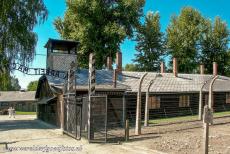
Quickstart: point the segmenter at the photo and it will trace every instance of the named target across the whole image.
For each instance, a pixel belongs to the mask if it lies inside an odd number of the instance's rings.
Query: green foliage
[[[115,59],[115,53],[119,50],[119,46],[127,37],[132,38],[134,30],[139,24],[139,19],[142,15],[142,9],[146,0],[121,0],[117,1],[113,0],[108,1],[96,0],[67,0],[66,3],[67,5],[67,9],[65,13],[64,19],[58,18],[55,20],[54,24],[61,37],[65,39],[70,39],[80,41],[80,47],[78,53],[78,62],[80,67],[88,68],[88,56],[90,52],[96,52],[96,68],[102,68],[106,61],[106,57],[110,55]]]
[[[126,64],[124,68],[125,71],[139,71],[139,70],[136,64]]]
[[[212,73],[212,69],[213,62],[217,62],[218,63],[219,73],[223,75],[230,75],[230,62],[229,64],[230,59],[230,55],[228,49],[229,35],[229,31],[226,23],[221,20],[220,17],[216,17],[214,23],[212,24],[210,20],[206,20],[206,28],[202,35],[200,43],[201,45],[201,49],[200,62],[204,64],[206,69],[207,73]]]
[[[181,72],[192,73],[196,68],[197,60],[198,46],[199,40],[203,30],[204,19],[198,11],[190,7],[186,7],[181,10],[181,12],[179,16],[172,16],[171,21],[167,29],[167,46],[169,50],[169,54],[174,57],[178,57],[178,66],[179,72]]]
[[[30,91],[36,91],[37,90],[38,82],[39,81],[33,81],[29,83],[27,87],[27,90]]]
[[[9,73],[0,73],[0,91],[5,91],[9,90],[11,86],[10,83],[10,77]]]
[[[21,87],[20,87],[18,79],[13,76],[12,78],[9,73],[1,73],[0,76],[0,91],[17,91],[21,89]]]
[[[17,78],[13,76],[12,78],[11,76],[11,89],[9,90],[14,91],[19,91],[21,88],[19,84],[19,82]]]
[[[37,40],[37,36],[33,31],[34,26],[45,21],[47,17],[47,10],[42,0],[33,0],[35,1],[29,0],[1,0],[0,3],[0,82],[3,82],[0,85],[0,89],[8,89],[10,84],[9,67],[9,63],[12,61],[17,61],[26,65],[33,60],[34,56],[35,48]]]
[[[138,67],[140,71],[155,71],[159,70],[161,58],[164,53],[164,45],[163,34],[160,30],[160,16],[158,12],[156,13],[148,12],[147,16],[145,18],[145,23],[138,28],[138,31],[136,39],[137,43],[136,49],[138,53],[134,55],[137,57],[133,60],[133,61],[137,63],[137,67]]]

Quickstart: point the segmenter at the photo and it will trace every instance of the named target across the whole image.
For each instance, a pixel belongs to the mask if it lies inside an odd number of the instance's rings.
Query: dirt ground
[[[130,141],[119,144],[90,144],[85,140],[78,141],[68,136],[62,134],[60,130],[35,119],[35,116],[25,116],[19,115],[14,119],[10,119],[6,116],[0,116],[0,153],[8,154],[9,153],[13,154],[22,153],[24,154],[31,153],[95,153],[103,154],[105,153],[116,153],[120,154],[124,153],[137,154],[155,154],[172,153],[183,154],[187,153],[192,154],[202,153],[202,141],[203,131],[201,122],[194,122],[177,124],[156,126],[152,127],[147,127],[142,130],[143,134],[140,136],[133,135],[133,130],[130,130]],[[230,117],[215,120],[216,125],[210,126],[210,153],[213,154],[219,153],[224,154],[230,154]],[[8,142],[8,149],[13,151],[6,151],[3,142]]]

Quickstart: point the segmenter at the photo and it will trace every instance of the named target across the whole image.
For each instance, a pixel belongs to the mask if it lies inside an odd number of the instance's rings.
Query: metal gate
[[[124,124],[125,120],[125,107],[123,103],[123,97],[119,96],[112,96],[102,95],[99,95],[95,96],[91,96],[90,101],[90,117],[88,125],[89,125],[89,132],[88,136],[89,142],[116,142],[124,140],[125,134]]]
[[[90,111],[89,128],[88,133],[90,133],[89,136],[89,141],[92,142],[106,142],[107,136],[107,96],[91,96],[90,101]]]
[[[64,95],[64,133],[65,133],[70,136],[79,140],[81,139],[81,129],[82,111],[82,99],[80,98],[76,98],[75,94],[69,94],[69,97],[68,95]]]

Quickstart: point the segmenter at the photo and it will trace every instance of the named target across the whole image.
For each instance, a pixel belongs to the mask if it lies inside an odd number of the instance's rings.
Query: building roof
[[[111,70],[96,70],[96,89],[100,89],[101,90],[105,89],[110,90],[125,90],[129,87],[126,85],[125,85],[121,82],[122,80],[122,76],[120,75],[118,75],[117,80],[117,85],[115,89],[113,86],[113,71]],[[87,90],[88,88],[88,69],[81,69],[76,71],[76,78],[77,84],[76,88],[82,90]],[[55,78],[50,76],[46,76],[46,79],[47,77],[49,83],[51,86],[62,87],[65,82],[65,80],[63,79]]]
[[[44,47],[47,48],[51,45],[52,47],[52,49],[57,50],[67,50],[77,47],[79,44],[80,43],[75,41],[69,40],[61,40],[49,38],[49,39],[45,45]]]
[[[0,102],[16,102],[31,101],[36,101],[35,96],[35,91],[29,91],[25,92],[17,91],[0,91]]]
[[[151,80],[155,79],[151,87],[150,88],[150,92],[157,93],[177,93],[185,92],[183,93],[190,92],[199,92],[203,84],[207,81],[202,91],[208,91],[209,85],[211,80],[213,76],[211,75],[189,74],[183,74],[179,73],[177,77],[174,77],[173,73],[164,73],[162,77],[156,77],[160,73],[151,72],[147,72],[146,76],[143,81],[142,86],[142,92],[146,92]],[[132,72],[124,71],[118,75],[117,80],[117,89],[124,89],[130,92],[137,92],[139,85],[139,80],[146,72]],[[96,89],[113,90],[113,77],[113,71],[109,70],[96,70]],[[76,72],[77,85],[76,87],[77,89],[86,90],[88,89],[88,69],[82,69],[77,71]],[[219,77],[214,84],[213,90],[221,92],[223,91],[230,92],[230,77],[220,76]],[[62,88],[65,81],[63,79],[59,79],[47,76],[48,81],[50,85]]]
[[[148,73],[145,77],[142,84],[142,92],[146,92],[151,81],[151,80],[155,80],[150,88],[150,92],[163,93],[178,92],[199,92],[203,84],[207,81],[207,85],[206,83],[202,91],[208,91],[210,82],[213,77],[212,75],[189,74],[180,74],[180,72],[176,78],[173,74],[174,73],[164,73],[162,77],[156,77],[159,73],[148,72]],[[123,79],[123,83],[130,86],[130,87],[133,92],[137,92],[139,87],[139,80],[141,77],[145,72],[124,72],[121,74],[129,76]],[[215,81],[213,89],[215,91],[230,91],[230,78],[222,76],[218,76],[220,77]],[[131,76],[135,76],[137,78],[131,78]]]

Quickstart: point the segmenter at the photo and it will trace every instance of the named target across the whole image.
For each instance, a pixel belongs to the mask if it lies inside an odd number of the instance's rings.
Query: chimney
[[[213,76],[217,76],[218,74],[218,64],[215,62],[213,62]]]
[[[109,56],[107,58],[107,68],[108,70],[112,70],[112,58],[113,57]]]
[[[173,73],[175,77],[177,77],[178,71],[177,62],[177,58],[173,58]]]
[[[161,69],[161,74],[163,75],[165,72],[165,68],[163,60],[160,65]]]
[[[204,65],[202,63],[200,66],[200,74],[203,75],[204,75]]]
[[[120,72],[122,72],[122,54],[119,50],[116,54],[116,62],[117,70],[118,74]]]
[[[113,72],[113,88],[116,88],[117,80],[117,69],[114,69]]]

